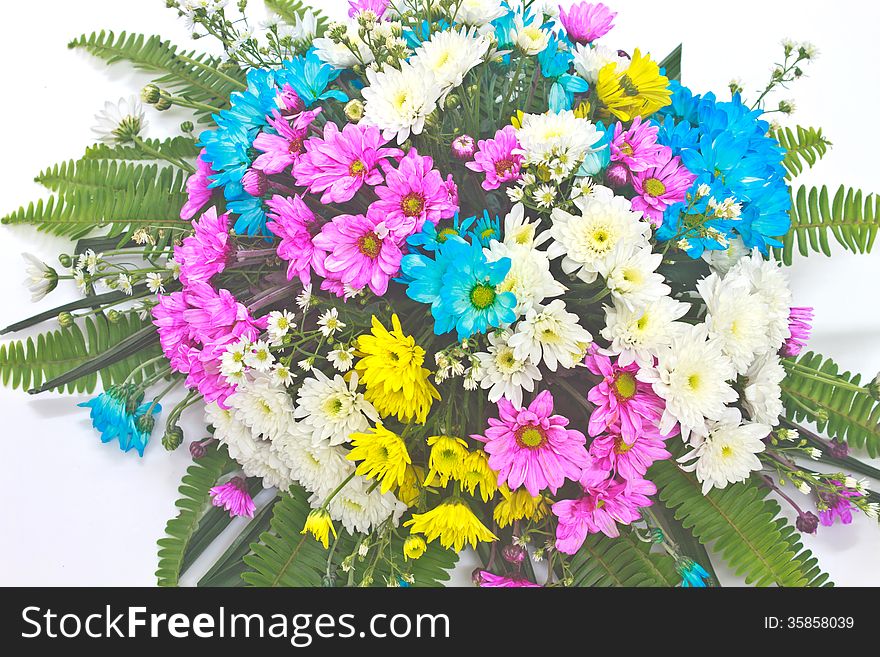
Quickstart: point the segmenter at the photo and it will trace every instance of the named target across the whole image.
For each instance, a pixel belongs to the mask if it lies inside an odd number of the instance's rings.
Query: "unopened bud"
[[[194,124],[190,121],[185,121],[181,123],[180,128],[181,132],[188,134],[193,132],[194,128]]]
[[[167,92],[161,89],[160,96],[154,104],[156,111],[165,111],[171,108],[172,104],[171,95]]]
[[[141,90],[141,100],[148,105],[153,105],[157,103],[161,97],[161,91],[159,87],[154,84],[148,84]]]
[[[69,254],[63,253],[58,256],[59,263],[64,267],[69,269],[73,264],[73,258]]]
[[[114,309],[112,309],[107,312],[107,320],[112,324],[116,324],[123,318],[120,312]]]
[[[161,441],[164,448],[168,451],[174,451],[180,446],[183,440],[184,436],[182,429],[176,424],[170,426],[166,426],[166,430]]]
[[[59,325],[63,328],[67,328],[73,325],[74,321],[73,315],[69,312],[61,312],[58,316],[58,321]]]
[[[364,105],[362,101],[355,99],[353,99],[346,104],[344,110],[346,118],[352,122],[357,122],[361,120],[364,114]]]

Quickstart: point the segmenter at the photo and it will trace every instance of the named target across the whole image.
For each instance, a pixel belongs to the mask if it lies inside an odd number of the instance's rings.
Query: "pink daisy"
[[[629,443],[623,440],[622,436],[611,434],[600,436],[594,439],[590,446],[589,452],[593,460],[593,469],[605,472],[613,472],[626,481],[643,479],[648,469],[654,462],[670,458],[671,454],[665,449],[664,438],[657,432],[645,432],[638,435],[633,442]]]
[[[458,205],[451,202],[449,191],[439,171],[433,169],[433,159],[428,156],[420,156],[414,147],[401,160],[397,169],[386,167],[386,176],[385,185],[376,187],[375,191],[380,200],[373,203],[371,209],[384,218],[386,225],[399,236],[405,237],[421,230],[426,220],[436,225],[440,220],[453,217],[458,210]]]
[[[785,357],[794,357],[800,354],[810,337],[812,329],[811,325],[814,315],[813,307],[792,307],[790,311],[788,323],[791,334],[782,347],[782,355]]]
[[[613,139],[610,145],[611,162],[619,162],[627,166],[630,171],[636,172],[660,165],[666,147],[657,143],[658,126],[650,123],[642,123],[641,117],[637,116],[628,129],[624,130],[622,123],[618,122],[615,126]]]
[[[300,196],[288,197],[276,195],[267,201],[269,222],[266,226],[281,240],[277,248],[278,256],[288,262],[287,279],[291,280],[297,276],[305,286],[310,282],[312,269],[320,276],[327,275],[323,265],[325,256],[324,252],[315,247],[313,239],[321,228],[312,212]]]
[[[206,344],[245,337],[253,341],[257,339],[261,331],[266,325],[266,318],[256,320],[252,318],[247,308],[236,299],[232,293],[224,289],[216,290],[210,285],[199,282],[188,286],[185,293],[186,300],[189,307],[183,311],[183,317],[190,329],[190,337],[198,342]]]
[[[184,292],[174,292],[167,295],[158,295],[157,304],[152,310],[153,322],[157,329],[163,353],[168,360],[173,371],[187,373],[189,364],[187,353],[195,344],[190,336],[190,328],[184,317],[184,313],[189,307],[186,301]]]
[[[476,143],[473,137],[467,134],[462,134],[455,138],[451,143],[451,151],[454,157],[463,161],[467,161],[472,158],[476,151]]]
[[[247,490],[246,479],[237,475],[224,484],[210,488],[209,493],[213,506],[223,508],[229,512],[230,517],[242,516],[253,518],[256,507],[254,502]]]
[[[820,520],[823,526],[832,526],[834,522],[835,518],[839,518],[842,524],[852,524],[852,512],[853,505],[848,498],[860,497],[863,495],[857,491],[844,489],[842,483],[837,480],[829,480],[830,483],[838,487],[838,492],[824,492],[817,493],[821,503],[818,508]]]
[[[296,163],[294,170],[297,185],[307,187],[313,193],[323,192],[321,203],[342,203],[350,200],[364,184],[377,185],[384,179],[376,164],[390,157],[402,158],[403,152],[395,148],[381,148],[386,142],[377,127],[346,124],[341,133],[333,122],[328,122],[324,128],[323,138],[315,137],[305,142],[305,152]]]
[[[227,408],[226,401],[235,392],[236,386],[229,383],[220,370],[221,357],[227,346],[237,339],[230,337],[226,342],[216,342],[202,348],[190,348],[187,355],[188,359],[187,376],[184,383],[188,388],[196,390],[202,395],[206,404],[215,401],[223,408]]]
[[[203,148],[196,162],[196,171],[187,179],[186,188],[188,197],[187,202],[181,207],[180,218],[184,220],[191,220],[210,200],[213,192],[209,187],[211,181],[209,177],[215,173],[211,168],[211,164],[204,159],[205,151]]]
[[[515,129],[511,124],[496,132],[495,138],[487,140],[479,140],[478,145],[479,149],[474,156],[474,161],[466,163],[466,167],[474,171],[485,173],[485,178],[481,186],[486,190],[498,189],[502,183],[519,179],[523,156],[513,151],[520,148]]]
[[[513,491],[523,485],[532,496],[537,496],[542,489],[549,488],[554,494],[566,479],[578,481],[584,469],[590,465],[590,459],[585,447],[586,437],[577,430],[566,429],[569,419],[559,415],[553,415],[553,396],[546,390],[541,392],[527,408],[517,408],[503,396],[498,402],[499,419],[489,418],[489,426],[484,436],[474,435],[470,437],[485,443],[485,450],[489,455],[489,466],[498,473],[498,485],[507,484]]]
[[[684,201],[688,190],[696,178],[682,163],[678,156],[673,157],[671,149],[664,147],[664,151],[657,165],[640,172],[634,172],[632,183],[637,195],[632,201],[632,210],[637,211],[642,211],[654,225],[659,226],[662,222],[665,209],[675,203]]]
[[[348,16],[352,18],[356,17],[360,12],[368,10],[376,14],[377,18],[382,18],[384,14],[387,10],[391,0],[349,0],[349,5]]]
[[[278,110],[273,110],[273,118],[267,120],[277,133],[261,132],[255,139],[253,145],[255,149],[264,153],[253,161],[253,167],[260,170],[269,175],[280,173],[296,162],[300,156],[309,127],[321,109],[302,112],[294,117],[292,125]]]
[[[314,239],[314,245],[328,252],[323,263],[327,276],[355,289],[360,289],[368,286],[376,295],[385,295],[390,279],[398,274],[402,255],[399,238],[389,230],[381,213],[371,210],[365,215],[340,215],[322,227],[321,232]]]
[[[568,37],[573,43],[587,44],[607,34],[613,28],[613,20],[616,16],[616,12],[612,12],[609,8],[601,3],[594,4],[585,2],[580,2],[571,6],[567,12],[560,6],[559,18],[566,31]]]
[[[186,286],[193,282],[206,282],[225,269],[230,251],[229,234],[229,218],[227,214],[217,215],[216,209],[212,207],[193,224],[195,230],[194,235],[185,238],[180,246],[174,246],[174,259],[180,266],[180,280]]]
[[[488,588],[542,588],[541,586],[523,577],[507,577],[491,573],[485,570],[480,570],[476,573],[474,578],[479,587]]]
[[[637,363],[631,363],[625,366],[614,364],[608,356],[601,354],[596,346],[592,345],[584,362],[590,372],[604,379],[590,390],[587,397],[596,407],[589,420],[588,431],[591,436],[597,436],[612,428],[623,437],[626,443],[631,444],[641,433],[653,431],[658,425],[665,408],[664,402],[654,391],[652,385],[637,380],[636,376],[640,369]]]

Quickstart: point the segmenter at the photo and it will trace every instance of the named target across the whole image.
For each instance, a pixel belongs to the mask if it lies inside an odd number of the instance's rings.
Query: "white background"
[[[0,388],[0,463],[5,502],[0,506],[0,585],[152,585],[156,561],[155,543],[175,509],[176,490],[190,458],[185,448],[168,455],[159,444],[160,427],[143,459],[99,442],[77,397],[32,396]],[[871,191],[880,188],[876,155],[880,147],[875,115],[880,103],[876,69],[876,26],[880,20],[880,5],[856,2],[742,0],[738,2],[611,0],[618,13],[617,26],[605,42],[631,52],[636,45],[660,58],[684,41],[684,82],[696,90],[715,89],[723,98],[728,80],[741,76],[749,92],[763,85],[784,36],[817,43],[822,55],[791,93],[798,103],[797,123],[821,126],[836,145],[817,169],[804,177],[803,183],[845,184]],[[120,64],[109,68],[85,53],[66,49],[69,39],[101,28],[158,33],[188,47],[186,29],[162,0],[47,0],[3,4],[4,39],[0,40],[0,59],[3,63],[2,148],[0,155],[0,215],[45,194],[32,177],[51,164],[80,156],[91,140],[92,117],[105,100],[138,92],[148,78]],[[841,365],[872,377],[880,368],[880,306],[877,302],[880,261],[880,246],[873,255],[860,257],[837,253],[833,262],[817,254],[791,268],[796,304],[816,307],[815,335],[810,347],[836,358]],[[880,526],[859,516],[851,527],[821,528],[817,537],[805,537],[805,545],[820,555],[822,565],[839,585],[880,585]],[[0,234],[1,326],[76,297],[66,285],[35,307],[19,282],[24,277],[20,251],[30,251],[51,262],[67,243],[28,230],[3,227]],[[151,109],[149,137],[167,136],[185,116],[171,111],[159,117]],[[188,439],[200,437],[199,417],[188,417]],[[340,16],[344,2],[328,0],[329,14]],[[738,584],[736,576],[722,571],[724,584]],[[461,568],[456,582],[467,583],[469,568]],[[195,45],[205,50],[213,45],[201,40]],[[262,7],[254,7],[254,16],[262,16]]]

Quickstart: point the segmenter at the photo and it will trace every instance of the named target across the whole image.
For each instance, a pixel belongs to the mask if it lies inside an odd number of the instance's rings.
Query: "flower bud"
[[[848,444],[835,438],[830,441],[829,452],[831,456],[838,459],[842,459],[848,457]]]
[[[154,84],[148,84],[141,90],[141,100],[148,105],[155,105],[161,97],[161,91],[159,87]]]
[[[110,309],[106,315],[108,321],[112,324],[116,324],[123,318],[120,312],[114,309]]]
[[[73,264],[73,258],[69,254],[63,253],[58,256],[59,263],[64,267],[69,269]]]
[[[242,185],[245,191],[252,196],[261,197],[268,191],[268,179],[265,173],[259,169],[249,168],[242,178]]]
[[[474,138],[466,134],[457,136],[452,142],[451,147],[453,156],[462,161],[468,161],[472,159],[476,149],[476,144]]]
[[[623,163],[612,163],[606,171],[606,181],[611,188],[619,188],[628,184],[630,180],[630,176],[628,168]]]
[[[361,120],[364,114],[364,105],[362,101],[355,99],[353,99],[346,104],[344,110],[346,118],[352,122],[357,122]]]
[[[801,533],[815,534],[819,523],[819,518],[811,512],[807,511],[808,512],[801,512],[796,519],[796,527]]]
[[[502,550],[502,557],[509,563],[517,565],[521,564],[525,559],[527,553],[525,548],[521,546],[513,544],[505,546]]]
[[[204,457],[207,453],[207,446],[205,445],[205,441],[193,441],[189,446],[189,450],[191,455],[193,459],[199,459]]]
[[[58,321],[59,325],[63,328],[67,328],[73,325],[74,321],[73,315],[69,312],[61,312],[58,316]]]
[[[169,109],[172,105],[171,95],[167,92],[163,90],[160,91],[160,96],[154,104],[156,111],[165,111]]]
[[[166,426],[166,430],[161,440],[163,447],[168,451],[174,451],[180,446],[183,440],[184,436],[182,429],[176,424]]]
[[[190,121],[185,121],[181,123],[180,128],[181,132],[188,134],[193,132],[194,128],[194,124]]]

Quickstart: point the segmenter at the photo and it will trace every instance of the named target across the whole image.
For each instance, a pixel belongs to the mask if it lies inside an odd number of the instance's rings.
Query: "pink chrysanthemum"
[[[152,308],[153,323],[157,328],[161,348],[173,371],[187,373],[189,364],[188,351],[196,345],[190,336],[190,328],[184,317],[184,313],[189,307],[186,301],[184,292],[174,292],[170,294],[158,296],[157,305]]]
[[[814,312],[812,307],[792,307],[790,311],[788,323],[791,334],[782,347],[782,355],[785,357],[794,357],[799,355],[805,346],[810,337],[812,329],[811,323],[814,316]]]
[[[612,362],[609,357],[600,353],[593,344],[584,362],[591,373],[604,377],[602,381],[593,387],[588,394],[588,400],[596,406],[589,420],[588,431],[591,436],[597,436],[613,428],[622,436],[626,443],[631,444],[641,433],[654,431],[658,425],[665,407],[663,400],[654,392],[652,385],[637,380],[636,376],[640,369],[637,363],[633,363],[623,366]]]
[[[586,2],[580,2],[571,6],[567,12],[560,6],[559,18],[566,31],[568,37],[573,43],[587,44],[607,34],[613,28],[613,20],[616,16],[616,12],[612,12],[609,8],[601,3],[594,4]]]
[[[211,200],[212,190],[209,186],[211,182],[210,178],[215,172],[211,169],[211,164],[204,159],[205,150],[203,149],[196,162],[196,171],[187,179],[186,188],[188,197],[180,212],[180,218],[184,220],[190,220]]]
[[[269,124],[276,130],[277,134],[262,132],[257,136],[253,143],[254,148],[263,153],[253,161],[253,167],[270,175],[280,173],[295,163],[300,156],[310,126],[322,108],[316,108],[315,110],[305,111],[295,116],[291,124],[278,110],[273,110],[273,118],[268,119]]]
[[[386,176],[385,185],[376,187],[375,191],[380,200],[374,202],[370,208],[383,217],[387,227],[401,237],[408,236],[421,230],[426,220],[436,225],[440,220],[453,217],[458,210],[458,206],[451,202],[449,191],[439,171],[433,169],[433,159],[428,156],[420,156],[414,147],[400,161],[399,166],[396,170],[386,166]]]
[[[502,184],[519,178],[523,158],[522,154],[514,153],[520,146],[516,136],[516,130],[511,124],[497,131],[493,139],[478,141],[479,150],[474,154],[474,161],[466,163],[466,167],[477,172],[484,172],[485,176],[482,186],[485,190],[498,189]]]
[[[655,430],[638,434],[632,442],[627,442],[619,435],[611,434],[600,436],[594,439],[589,448],[589,453],[593,460],[592,469],[604,472],[613,472],[623,479],[629,481],[643,478],[649,467],[656,461],[668,459],[672,456],[665,448],[664,438]]]
[[[236,476],[225,483],[211,488],[209,492],[213,506],[225,509],[231,517],[241,516],[253,518],[256,507],[254,502],[247,490],[246,479]]]
[[[630,171],[636,172],[643,171],[648,168],[661,165],[665,147],[657,142],[658,126],[650,123],[642,123],[641,117],[637,116],[628,129],[624,129],[623,124],[619,122],[615,125],[614,134],[610,147],[611,162],[619,162],[627,166]]]
[[[227,346],[236,340],[230,336],[226,341],[215,342],[200,349],[195,347],[189,349],[188,354],[187,377],[184,384],[189,388],[196,390],[203,396],[205,403],[216,402],[222,407],[227,408],[226,401],[235,392],[236,386],[230,383],[220,370],[221,357]]]
[[[301,98],[289,83],[285,83],[278,93],[277,98],[282,108],[282,115],[291,117],[302,112],[305,108],[305,104]]]
[[[174,259],[180,266],[180,280],[185,285],[195,282],[208,282],[211,277],[225,269],[230,250],[229,235],[229,217],[225,214],[218,216],[216,209],[212,207],[193,224],[195,231],[194,235],[185,238],[180,246],[174,246]]]
[[[585,447],[586,438],[580,431],[565,428],[569,423],[568,419],[559,415],[553,415],[553,396],[546,390],[541,392],[527,408],[517,408],[503,396],[498,402],[499,419],[491,418],[485,436],[475,435],[470,437],[485,443],[485,450],[489,455],[488,465],[498,473],[498,485],[507,484],[513,491],[523,485],[532,496],[537,496],[543,489],[549,488],[554,494],[566,479],[578,480],[591,462]]]
[[[296,163],[294,170],[297,185],[307,187],[313,193],[323,192],[321,203],[342,203],[350,200],[364,184],[377,185],[383,181],[383,177],[377,166],[379,162],[392,157],[399,158],[404,154],[397,148],[381,148],[386,142],[377,127],[347,124],[341,133],[333,122],[328,122],[324,128],[323,138],[315,137],[305,142],[305,152]]]
[[[523,577],[507,577],[491,573],[485,570],[479,570],[476,574],[474,578],[479,587],[488,588],[542,588],[541,585],[535,583]]]
[[[463,161],[471,160],[476,151],[476,143],[473,137],[467,134],[462,134],[455,138],[451,143],[451,151],[454,157]]]
[[[451,173],[449,174],[444,182],[447,189],[449,202],[456,207],[459,207],[459,200],[458,187]]]
[[[245,306],[238,301],[232,293],[224,289],[216,290],[210,285],[199,282],[188,286],[185,293],[188,308],[183,311],[183,317],[190,329],[190,336],[193,340],[207,344],[245,336],[252,341],[257,339],[261,331],[266,325],[268,318],[254,319]]]
[[[314,246],[313,238],[321,229],[314,215],[300,196],[288,197],[276,195],[267,201],[269,211],[267,215],[270,220],[267,225],[274,235],[281,238],[277,248],[278,256],[288,262],[287,279],[291,280],[297,276],[304,285],[309,284],[312,270],[320,276],[327,274],[323,265],[325,253]]]
[[[652,505],[648,496],[656,493],[656,488],[652,482],[642,479],[638,479],[628,482],[623,482],[610,478],[598,482],[592,481],[585,487],[583,496],[575,500],[562,500],[552,505],[552,510],[558,519],[556,538],[556,549],[566,554],[575,554],[581,547],[588,534],[601,532],[612,539],[620,536],[617,523],[628,525],[640,519],[639,508]]]
[[[382,214],[371,210],[365,215],[340,215],[322,227],[321,232],[314,239],[315,246],[327,252],[323,265],[329,278],[337,280],[353,289],[361,289],[368,286],[376,295],[385,295],[390,279],[399,273],[402,255],[400,238],[390,231]]]
[[[349,0],[349,5],[348,16],[353,18],[363,11],[372,11],[377,17],[382,18],[390,4],[390,0]]]
[[[657,166],[646,169],[640,172],[634,172],[632,183],[637,195],[632,201],[632,210],[637,211],[642,211],[656,227],[662,223],[664,210],[671,205],[685,200],[686,194],[696,178],[682,163],[678,156],[673,157],[669,148],[664,147],[664,151]]]

